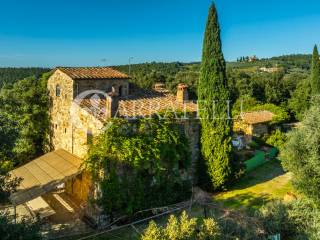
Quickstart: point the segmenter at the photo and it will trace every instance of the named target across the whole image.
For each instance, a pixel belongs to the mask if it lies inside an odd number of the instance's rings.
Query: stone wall
[[[233,131],[237,133],[239,132],[243,132],[246,135],[252,135],[252,125],[245,123],[243,120],[239,119],[238,119],[233,122]]]
[[[268,133],[268,126],[265,124],[256,124],[252,126],[252,135],[255,136],[259,137],[263,136],[263,135]]]
[[[50,104],[51,130],[51,140],[50,142],[52,150],[60,149],[61,148],[66,150],[72,153],[72,144],[71,146],[72,133],[71,129],[72,129],[69,112],[73,99],[73,80],[65,74],[59,70],[56,70],[54,74],[48,79],[48,85]],[[60,96],[56,96],[56,89],[58,85],[60,88]]]
[[[74,80],[58,69],[57,69],[48,81],[48,86],[50,102],[51,131],[50,136],[51,151],[62,148],[82,158],[86,155],[88,147],[87,141],[88,132],[94,136],[98,135],[104,124],[94,116],[90,114],[84,109],[80,108],[78,104],[74,102],[74,99],[81,93],[88,90],[97,90],[105,92],[111,91],[113,87],[115,91],[123,96],[127,95],[129,91],[129,86],[128,79],[88,79]],[[60,96],[56,96],[56,89],[58,85],[60,88]]]
[[[92,187],[93,187],[92,182],[91,176],[88,172],[83,172],[83,173],[79,175],[74,178],[67,181],[65,186],[66,192],[69,195],[77,201],[81,203],[83,203],[87,202],[91,195],[93,190]]]
[[[236,132],[243,132],[245,135],[258,136],[258,137],[268,133],[268,125],[267,123],[255,124],[248,124],[241,120],[238,120],[234,122],[233,127],[233,131]]]
[[[83,79],[79,80],[75,80],[74,83],[74,98],[75,98],[80,94],[86,91],[91,90],[97,90],[102,91],[106,93],[110,92],[114,89],[111,88],[114,88],[115,92],[121,96],[127,96],[129,93],[129,84],[128,79],[97,79],[91,80],[93,79],[84,80],[86,79]]]
[[[73,136],[71,140],[72,148],[72,153],[76,155],[81,158],[83,158],[86,156],[88,149],[88,139],[89,135],[96,136],[100,134],[103,128],[104,124],[99,120],[91,114],[77,104],[73,103],[72,113],[71,111],[72,118],[73,132]]]
[[[196,175],[197,166],[200,152],[200,125],[199,120],[195,119],[189,119],[187,120],[183,120],[184,132],[189,141],[191,154],[191,165],[189,174],[191,177],[194,183],[196,183],[197,176]]]

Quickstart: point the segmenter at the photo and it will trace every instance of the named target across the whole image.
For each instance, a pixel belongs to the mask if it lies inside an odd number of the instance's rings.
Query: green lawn
[[[291,173],[284,173],[279,161],[277,160],[273,160],[254,170],[246,176],[244,177],[237,183],[229,191],[218,194],[213,197],[214,201],[220,203],[225,207],[238,208],[251,208],[255,209],[261,207],[265,203],[271,200],[276,199],[283,199],[287,192],[293,192],[292,186],[290,181],[291,179]]]

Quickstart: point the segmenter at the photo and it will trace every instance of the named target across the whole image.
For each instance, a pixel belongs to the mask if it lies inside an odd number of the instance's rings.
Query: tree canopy
[[[296,188],[307,196],[319,203],[320,197],[320,156],[319,152],[320,140],[320,113],[319,100],[316,100],[311,108],[305,114],[301,127],[293,131],[288,134],[288,139],[281,150],[280,158],[285,169],[293,173],[293,183]]]
[[[5,161],[10,160],[13,165],[21,164],[43,153],[48,145],[49,116],[48,113],[49,104],[47,94],[47,80],[51,73],[48,73],[39,78],[32,76],[16,82],[12,85],[8,85],[2,88],[0,92],[0,138],[2,141],[0,148],[1,161]]]
[[[311,84],[312,94],[315,95],[319,95],[320,93],[320,62],[318,49],[316,44],[313,51],[312,61],[311,74]]]
[[[221,47],[220,30],[217,13],[214,3],[209,10],[203,45],[203,51],[200,76],[198,87],[198,101],[200,112],[200,119],[202,127],[201,135],[202,155],[207,167],[207,170],[210,177],[213,189],[223,188],[232,176],[232,156],[231,133],[231,122],[228,118],[228,101],[230,97],[229,91],[227,83],[226,64],[223,56]]]

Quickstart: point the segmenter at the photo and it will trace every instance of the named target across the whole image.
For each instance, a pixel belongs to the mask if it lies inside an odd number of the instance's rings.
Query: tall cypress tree
[[[198,99],[200,118],[202,128],[201,137],[201,148],[203,160],[206,164],[207,170],[211,180],[213,189],[219,189],[223,188],[232,176],[232,165],[231,122],[227,115],[228,111],[228,106],[227,102],[230,96],[227,83],[226,65],[221,47],[220,30],[216,8],[214,4],[210,7],[203,44],[203,50],[201,70],[198,88]]]
[[[316,44],[313,51],[312,62],[311,77],[311,81],[312,95],[319,95],[320,93],[320,63],[318,49]]]

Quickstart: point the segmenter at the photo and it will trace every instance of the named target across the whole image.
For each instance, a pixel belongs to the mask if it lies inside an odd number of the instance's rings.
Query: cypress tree
[[[226,65],[222,51],[220,35],[220,30],[216,8],[214,4],[210,7],[203,44],[203,51],[201,69],[198,90],[198,96],[199,112],[202,129],[201,132],[201,147],[202,157],[205,163],[214,190],[223,188],[232,176],[232,168],[231,164],[232,160],[231,129],[231,120],[227,117],[228,110],[228,106],[227,102],[230,96],[227,84]]]
[[[312,95],[319,95],[320,93],[320,64],[319,55],[317,47],[317,45],[316,44],[313,51],[312,62],[311,77],[311,81]]]

